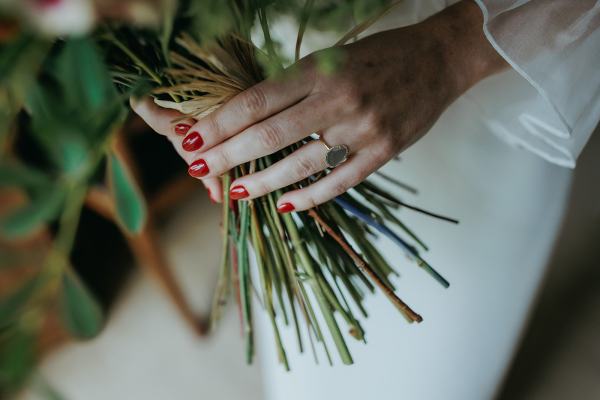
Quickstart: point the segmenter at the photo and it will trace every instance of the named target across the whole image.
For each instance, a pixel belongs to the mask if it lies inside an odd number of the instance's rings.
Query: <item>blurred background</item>
[[[100,301],[109,318],[99,338],[85,342],[72,342],[52,317],[45,324],[34,354],[27,358],[10,356],[20,343],[3,343],[0,362],[3,392],[8,393],[23,385],[15,398],[91,400],[100,399],[151,399],[205,397],[213,399],[262,399],[263,385],[260,365],[246,366],[243,359],[243,344],[236,307],[229,307],[216,333],[207,335],[205,319],[209,310],[219,261],[219,206],[212,204],[203,188],[186,175],[182,164],[163,137],[152,133],[136,118],[125,125],[126,137],[122,144],[123,154],[129,154],[127,148],[136,147],[136,157],[128,161],[149,204],[149,224],[136,239],[122,234],[99,199],[88,198],[75,245],[74,264],[87,285]],[[571,193],[570,205],[543,285],[518,351],[497,399],[600,399],[600,194],[600,135],[596,133],[580,159]],[[0,275],[0,289],[4,294],[24,279],[24,272],[3,268]],[[43,232],[16,245],[28,249],[32,262],[48,242]],[[0,193],[2,209],[16,201],[10,194]]]
[[[42,321],[40,335],[13,335],[0,326],[0,399],[104,400],[209,398],[214,400],[263,399],[265,377],[261,373],[260,356],[253,367],[245,364],[238,312],[233,301],[215,332],[207,332],[208,320],[220,259],[220,206],[211,203],[204,188],[187,175],[185,166],[164,138],[152,132],[139,120],[131,116],[120,133],[114,147],[141,191],[148,208],[148,221],[138,235],[127,234],[117,221],[113,204],[104,187],[93,187],[87,198],[75,240],[71,261],[82,282],[98,300],[106,321],[101,335],[89,341],[74,341],[65,330],[58,305],[42,316],[33,312],[20,318],[19,331],[28,333]],[[567,212],[536,303],[531,308],[529,321],[497,397],[502,400],[525,399],[555,400],[573,397],[582,400],[600,399],[600,186],[600,134],[597,130],[578,162]],[[0,297],[4,299],[28,283],[46,256],[55,226],[50,226],[16,241],[0,240]],[[90,11],[90,17],[65,20],[63,13],[50,20],[54,25],[38,24],[42,28],[60,32],[71,23],[70,30],[89,29],[95,19]],[[25,134],[10,146],[25,160],[36,164],[40,157],[39,147]],[[23,194],[0,188],[0,218],[27,203]],[[121,1],[100,1],[102,14],[122,13],[117,6]],[[3,302],[0,311],[2,318],[15,308],[11,302]],[[4,25],[0,37],[13,34],[14,27]],[[147,16],[143,9],[135,8],[136,16]]]

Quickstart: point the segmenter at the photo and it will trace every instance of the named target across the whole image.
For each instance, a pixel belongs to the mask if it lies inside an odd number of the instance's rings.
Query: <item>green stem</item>
[[[290,214],[284,214],[283,219],[294,246],[294,249],[300,261],[310,278],[309,282],[319,305],[341,358],[344,364],[352,364],[353,360],[342,335],[330,305],[319,284],[317,275],[314,269],[309,255],[304,246],[304,244],[300,238],[297,228]]]
[[[108,40],[112,41],[115,45],[129,57],[132,61],[152,78],[157,84],[162,85],[162,81],[158,75],[153,71],[135,54],[126,46],[118,39],[114,35],[111,34],[107,35]]]

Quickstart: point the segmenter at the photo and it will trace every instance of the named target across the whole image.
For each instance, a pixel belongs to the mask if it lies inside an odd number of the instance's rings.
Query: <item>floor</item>
[[[41,374],[68,400],[154,400],[204,398],[214,400],[246,399],[257,400],[262,398],[260,367],[245,365],[238,316],[234,307],[229,307],[217,331],[207,338],[198,338],[191,331],[154,281],[146,275],[135,274],[119,300],[104,331],[99,338],[84,344],[69,344],[46,360],[41,369]],[[219,234],[219,211],[207,200],[205,192],[202,188],[199,193],[178,210],[162,234],[162,239],[183,289],[198,311],[205,311],[209,308],[219,260],[220,239]],[[32,393],[26,399],[38,399]]]
[[[49,358],[41,368],[42,373],[68,400],[137,400],[205,398],[213,400],[248,399],[261,399],[263,391],[259,366],[245,366],[237,316],[234,307],[229,308],[217,332],[208,338],[200,339],[193,335],[154,282],[145,275],[136,275],[131,280],[101,337],[87,344],[70,344]],[[575,397],[581,400],[600,399],[600,244],[600,134],[596,134],[580,160],[574,185],[571,204],[546,281],[540,293],[529,327],[498,399],[556,400]],[[202,192],[180,209],[163,233],[163,240],[185,291],[199,311],[208,309],[218,261],[218,214]],[[25,399],[36,399],[35,395],[26,395]]]

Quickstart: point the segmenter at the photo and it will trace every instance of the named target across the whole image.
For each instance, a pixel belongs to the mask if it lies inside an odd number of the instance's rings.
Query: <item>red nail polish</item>
[[[209,169],[206,163],[203,159],[199,159],[195,161],[189,166],[188,173],[193,177],[194,177],[198,178],[203,177],[209,173]]]
[[[61,4],[62,2],[62,0],[37,0],[36,3],[37,6],[43,9],[45,9],[57,6]]]
[[[277,211],[280,213],[288,213],[294,211],[295,209],[294,205],[291,203],[283,203],[277,207]]]
[[[230,190],[230,197],[234,200],[238,200],[243,199],[249,196],[249,194],[245,187],[241,185],[235,185],[237,186],[233,186]]]
[[[182,146],[184,150],[190,152],[195,151],[201,148],[204,143],[199,133],[194,131],[189,134],[183,139]]]
[[[176,134],[181,136],[186,135],[189,130],[190,130],[192,126],[188,124],[182,123],[175,125],[174,130]]]

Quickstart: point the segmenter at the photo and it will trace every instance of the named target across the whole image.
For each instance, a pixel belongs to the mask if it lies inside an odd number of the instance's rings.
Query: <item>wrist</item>
[[[454,87],[454,97],[458,97],[481,80],[502,70],[507,66],[505,61],[490,44],[483,31],[483,15],[478,5],[473,0],[464,0],[427,19],[420,26],[434,36],[439,43],[447,77]]]

